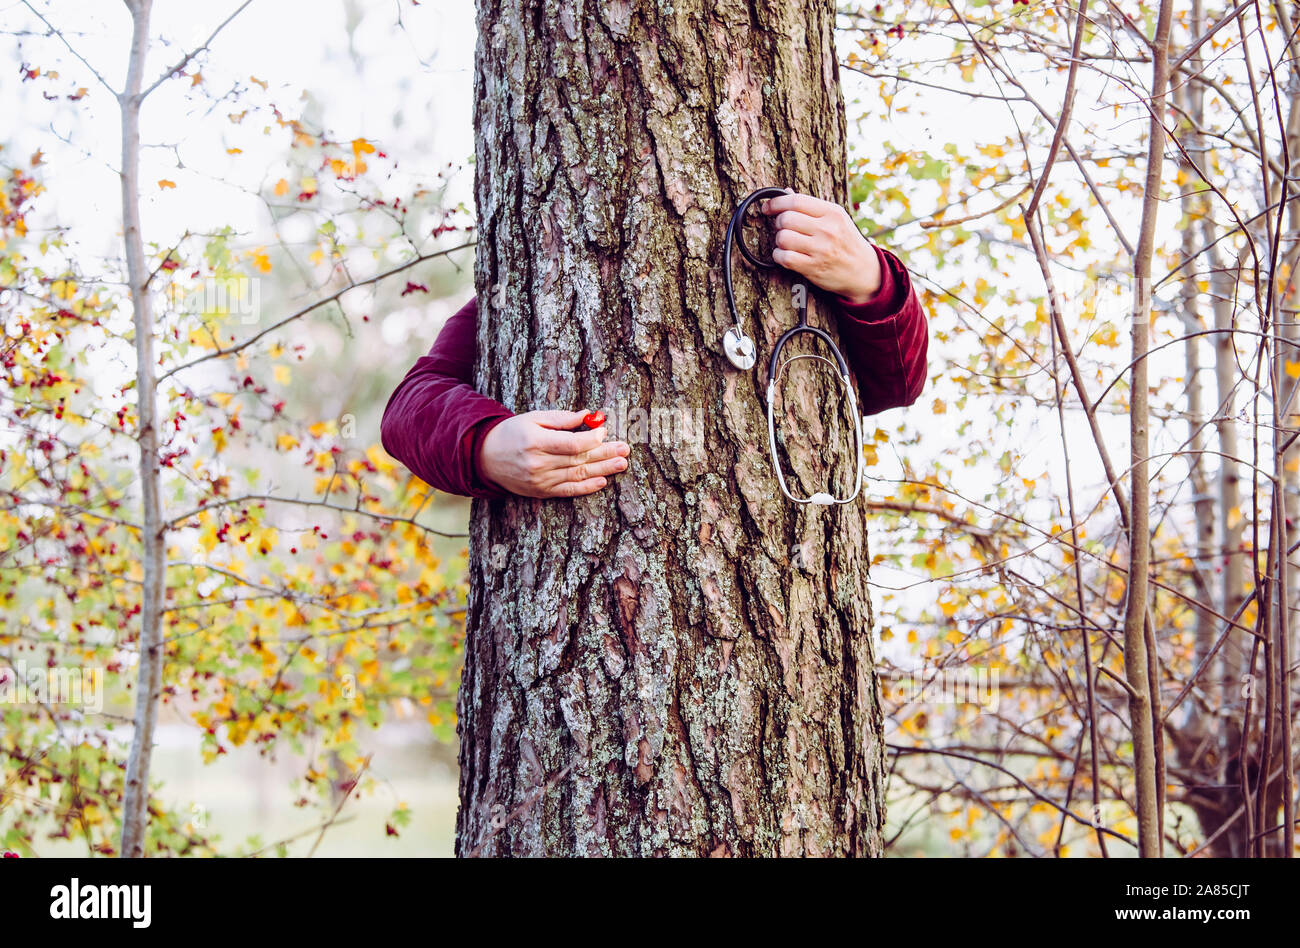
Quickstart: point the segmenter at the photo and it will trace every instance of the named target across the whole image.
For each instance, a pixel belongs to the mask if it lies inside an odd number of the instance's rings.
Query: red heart
[[[598,428],[605,423],[605,414],[601,411],[594,411],[584,416],[582,423],[592,430]]]

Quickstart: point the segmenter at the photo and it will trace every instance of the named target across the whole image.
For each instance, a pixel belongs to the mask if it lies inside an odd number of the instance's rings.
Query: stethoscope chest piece
[[[723,346],[725,354],[734,367],[742,371],[748,371],[756,365],[756,346],[753,340],[734,325],[726,331],[723,340]]]

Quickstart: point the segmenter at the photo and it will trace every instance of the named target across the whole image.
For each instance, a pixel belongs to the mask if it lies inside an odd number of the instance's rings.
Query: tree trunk
[[[456,847],[460,855],[880,855],[884,814],[882,717],[871,635],[865,506],[797,508],[780,497],[766,449],[766,352],[795,319],[787,278],[736,270],[738,304],[760,347],[759,366],[747,373],[731,368],[720,348],[728,317],[720,270],[723,231],[737,200],[758,185],[780,185],[841,202],[846,198],[845,121],[833,44],[834,5],[828,0],[736,3],[479,0],[476,80],[478,385],[513,410],[602,408],[632,451],[630,469],[599,493],[572,501],[475,501],[471,524],[468,632],[460,699],[460,797]],[[844,484],[852,473],[850,417],[830,374],[797,368],[784,389],[786,470],[811,491]],[[834,330],[820,306],[813,321]]]
[[[122,155],[121,186],[123,213],[123,235],[131,295],[136,355],[136,387],[139,433],[143,585],[141,595],[141,618],[133,736],[127,764],[123,804],[121,856],[144,857],[148,819],[149,779],[165,655],[163,645],[163,608],[165,577],[165,532],[160,495],[159,424],[157,416],[157,376],[154,338],[155,324],[148,287],[149,274],[141,228],[139,203],[140,115],[144,69],[147,56],[152,0],[130,0],[128,7],[133,19],[132,43],[126,85],[119,98],[122,120]]]
[[[1132,355],[1130,425],[1131,449],[1131,496],[1129,578],[1124,625],[1124,668],[1130,689],[1129,704],[1132,734],[1139,856],[1159,857],[1162,843],[1158,748],[1152,709],[1159,699],[1153,688],[1149,672],[1157,656],[1147,636],[1150,550],[1148,443],[1149,405],[1147,352],[1149,345],[1151,302],[1151,268],[1158,211],[1164,140],[1163,120],[1168,74],[1168,43],[1171,15],[1171,0],[1161,0],[1153,48],[1153,72],[1145,195],[1139,241],[1134,258],[1134,309],[1132,323]]]

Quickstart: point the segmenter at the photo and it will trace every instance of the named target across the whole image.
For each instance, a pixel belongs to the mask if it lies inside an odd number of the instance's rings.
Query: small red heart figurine
[[[584,416],[583,420],[583,424],[589,428],[594,430],[604,424],[605,420],[605,414],[600,410],[591,412]]]

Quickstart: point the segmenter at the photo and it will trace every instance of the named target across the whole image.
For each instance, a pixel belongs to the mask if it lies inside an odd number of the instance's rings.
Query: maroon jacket
[[[428,355],[419,358],[387,402],[381,425],[382,444],[388,453],[437,490],[469,496],[497,498],[508,494],[483,474],[480,464],[481,445],[491,428],[514,414],[501,404],[475,391],[472,386],[476,344],[476,299],[472,299],[446,322]],[[876,247],[881,262],[882,286],[874,298],[859,305],[833,296],[843,352],[858,382],[861,410],[865,415],[915,403],[923,387],[927,370],[928,326],[906,269],[892,253]]]

